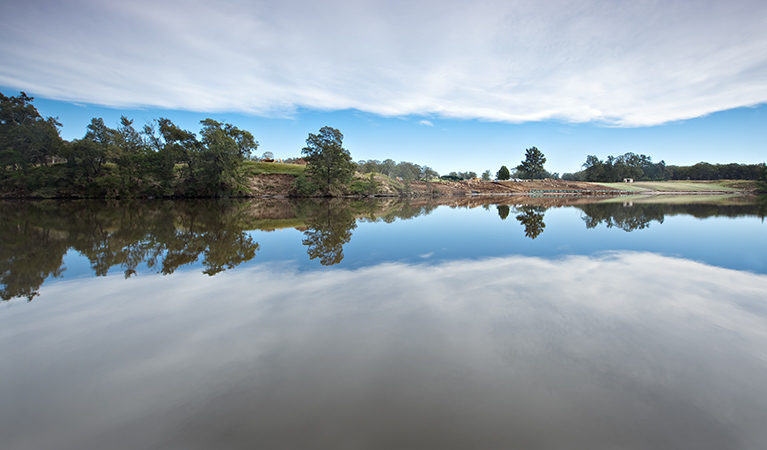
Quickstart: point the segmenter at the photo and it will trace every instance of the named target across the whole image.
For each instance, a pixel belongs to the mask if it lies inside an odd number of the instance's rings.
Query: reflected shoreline
[[[579,209],[586,228],[615,227],[628,232],[648,228],[653,221],[661,225],[667,216],[688,215],[698,218],[721,216],[730,217],[759,217],[763,221],[767,214],[767,202],[764,197],[738,196],[714,196],[665,199],[660,203],[647,199],[577,197],[479,196],[455,198],[299,199],[291,200],[270,199],[113,201],[83,200],[0,201],[0,299],[22,298],[33,299],[46,279],[62,277],[65,271],[64,256],[72,249],[87,259],[95,276],[104,276],[114,270],[121,270],[126,278],[132,277],[140,266],[164,275],[170,275],[182,266],[201,262],[205,274],[212,276],[252,260],[261,248],[248,232],[295,229],[303,233],[302,243],[306,248],[307,257],[325,266],[337,265],[344,259],[343,246],[350,242],[357,224],[363,222],[393,222],[428,215],[441,206],[453,208],[483,208],[505,220],[510,216],[524,226],[524,236],[534,240],[545,232],[545,212],[552,208],[572,207]]]

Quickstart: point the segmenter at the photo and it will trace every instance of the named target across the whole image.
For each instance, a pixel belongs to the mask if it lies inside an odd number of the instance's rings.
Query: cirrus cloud
[[[0,84],[56,99],[123,107],[153,107],[211,112],[234,111],[267,116],[291,115],[298,107],[325,110],[356,109],[386,116],[417,115],[513,122],[553,119],[576,122],[596,121],[621,126],[642,126],[695,117],[722,110],[767,102],[767,3],[750,0],[727,2],[655,1],[581,2],[558,0],[543,3],[525,0],[512,2],[404,1],[314,2],[291,0],[280,2],[231,0],[219,2],[138,1],[121,3],[80,0],[65,3],[45,0],[6,2],[0,7],[0,58],[6,62],[0,69]]]

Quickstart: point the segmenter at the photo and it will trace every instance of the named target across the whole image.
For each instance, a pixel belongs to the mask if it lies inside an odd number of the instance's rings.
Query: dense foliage
[[[10,171],[19,171],[26,173],[29,168],[38,165],[46,166],[62,152],[63,142],[58,133],[58,128],[62,125],[54,118],[44,119],[32,104],[33,98],[23,92],[17,97],[7,97],[0,92],[0,173],[4,174]]]
[[[306,173],[323,191],[326,195],[330,193],[331,188],[350,182],[354,173],[355,166],[348,150],[343,148],[343,134],[338,130],[327,126],[320,129],[318,134],[310,134],[306,141],[307,146],[302,149],[302,154],[307,163]]]
[[[410,181],[422,179],[427,180],[439,177],[439,173],[428,166],[423,166],[410,162],[402,161],[398,163],[391,159],[387,159],[383,161],[373,160],[361,160],[357,162],[357,170],[362,173],[378,173],[393,178],[399,178],[406,181]]]
[[[544,165],[547,160],[542,152],[535,147],[526,149],[525,161],[524,159],[521,164],[516,167],[516,169],[520,178],[537,179],[547,178],[548,174],[544,168]]]
[[[5,195],[25,197],[32,195],[51,197],[93,197],[182,196],[215,197],[237,195],[247,192],[241,165],[259,145],[251,134],[234,126],[209,119],[203,120],[199,140],[196,134],[179,128],[168,119],[162,118],[138,131],[133,126],[133,121],[123,116],[117,128],[109,128],[101,118],[92,119],[83,138],[68,142],[63,141],[58,134],[59,123],[53,118],[43,119],[31,103],[33,99],[22,92],[18,97],[0,96],[0,188]]]
[[[571,180],[597,182],[618,182],[628,178],[639,181],[690,180],[706,180],[729,179],[758,180],[767,177],[767,171],[764,164],[712,164],[701,162],[691,166],[666,165],[665,160],[654,164],[651,157],[641,154],[636,154],[629,152],[617,157],[608,156],[606,160],[600,160],[597,156],[589,155],[580,172],[564,174],[563,179]]]
[[[543,167],[547,160],[542,151],[534,147],[525,150],[525,159],[511,171],[507,166],[503,165],[496,174],[496,179],[500,181],[504,181],[512,179],[542,179],[546,178],[559,179],[559,173],[550,173]]]
[[[448,178],[459,180],[467,180],[477,178],[477,176],[476,172],[472,171],[464,172],[459,172],[453,171],[448,174],[446,178],[450,177]]]

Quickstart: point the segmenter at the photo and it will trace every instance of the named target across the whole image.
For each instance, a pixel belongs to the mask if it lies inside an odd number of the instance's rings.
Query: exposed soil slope
[[[579,193],[585,195],[592,195],[608,191],[621,192],[617,189],[592,183],[558,180],[546,180],[519,182],[509,181],[495,182],[491,181],[467,180],[455,182],[434,182],[414,181],[410,183],[409,192],[416,196],[447,195],[506,194],[519,194],[530,193],[537,190],[555,194],[559,191],[580,191],[571,193]],[[291,187],[295,180],[294,176],[286,174],[260,174],[250,177],[249,182],[254,196],[287,197],[290,193]],[[394,196],[407,195],[408,190],[404,183],[396,182],[396,185],[387,177],[376,176],[375,181],[377,185],[376,196]],[[359,178],[366,180],[367,176]]]
[[[431,187],[443,194],[463,195],[478,194],[499,194],[530,193],[536,191],[542,191],[548,193],[556,193],[556,191],[579,191],[574,193],[580,193],[586,195],[607,191],[618,191],[617,189],[591,183],[560,180],[543,180],[519,182],[509,181],[491,181],[465,180],[457,182],[451,182],[431,183]],[[414,192],[428,192],[427,182],[414,182],[410,184]]]

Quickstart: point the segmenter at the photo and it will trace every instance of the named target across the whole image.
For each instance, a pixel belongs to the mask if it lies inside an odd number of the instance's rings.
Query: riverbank
[[[550,179],[525,181],[484,181],[480,180],[446,181],[412,181],[408,183],[381,175],[358,174],[347,189],[335,192],[333,196],[370,197],[418,197],[451,196],[510,195],[518,194],[540,196],[589,196],[642,195],[749,194],[756,192],[756,184],[746,181],[711,181],[679,182],[596,183]],[[254,197],[288,197],[292,195],[292,187],[295,177],[285,174],[264,174],[249,176],[249,187]],[[354,189],[362,183],[366,184],[366,189]]]
[[[593,183],[559,180],[543,180],[516,182],[512,181],[488,181],[476,180],[450,181],[413,181],[407,182],[376,174],[372,176],[358,174],[347,188],[335,192],[332,196],[371,197],[416,197],[528,194],[560,195],[564,194],[593,196],[594,195],[617,195],[625,192],[613,187],[606,187]],[[295,178],[286,174],[259,174],[249,177],[248,186],[255,197],[288,197],[293,195],[292,188]]]
[[[348,184],[335,187],[326,195],[320,191],[308,196],[295,188],[296,180],[303,176],[305,165],[247,162],[243,167],[236,189],[214,191],[194,189],[177,176],[152,183],[141,183],[120,178],[116,167],[105,165],[101,176],[90,181],[77,177],[63,164],[34,168],[27,174],[8,174],[0,181],[0,198],[26,198],[33,199],[56,198],[64,199],[87,198],[190,198],[211,197],[275,198],[328,196],[335,197],[424,197],[502,195],[564,196],[607,196],[645,194],[652,195],[757,193],[758,182],[745,180],[639,182],[633,183],[598,183],[549,179],[525,181],[484,181],[477,179],[454,181],[435,179],[428,181],[407,181],[375,173],[357,173]]]

